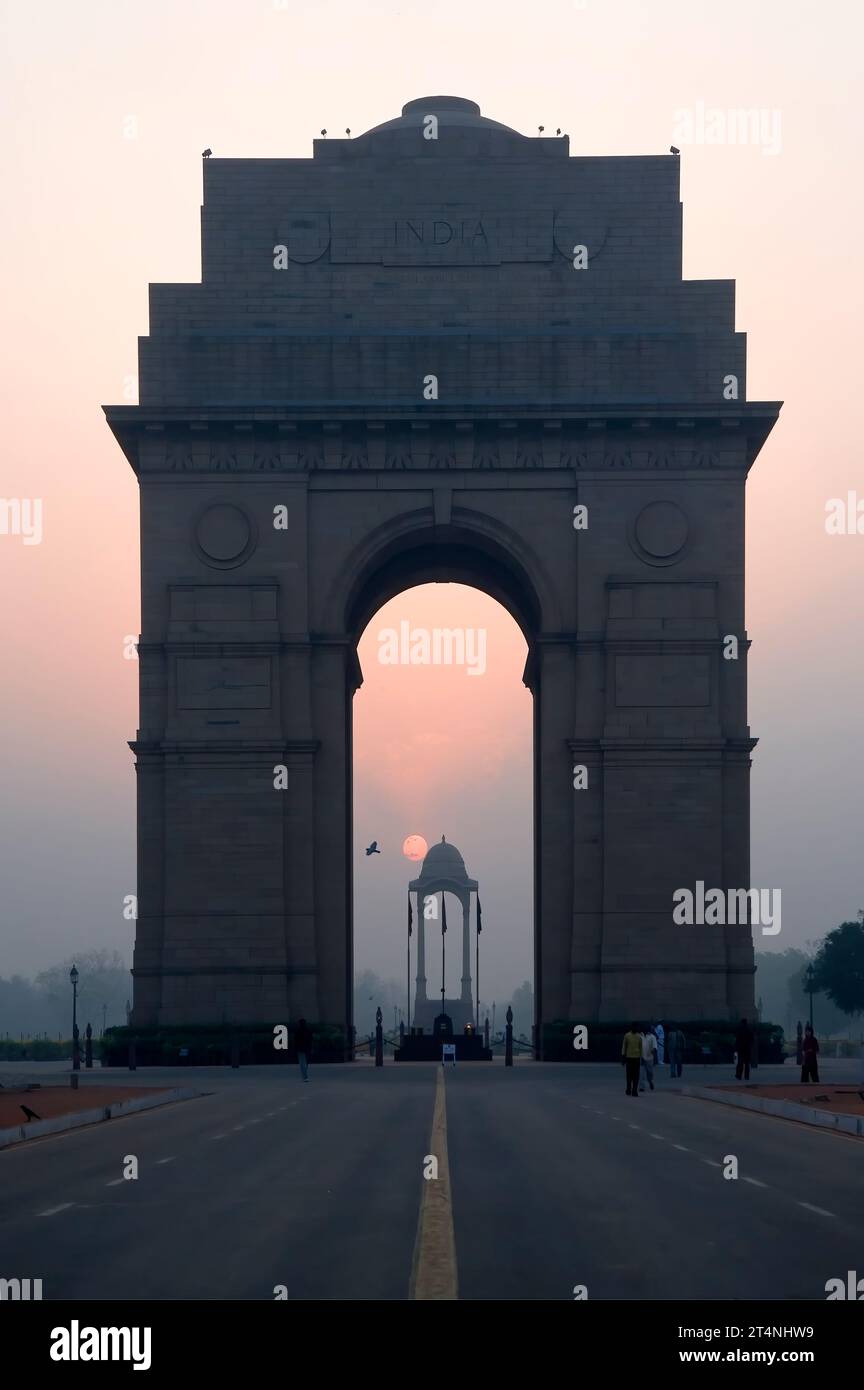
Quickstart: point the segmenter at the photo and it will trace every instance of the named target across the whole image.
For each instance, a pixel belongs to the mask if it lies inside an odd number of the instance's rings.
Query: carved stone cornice
[[[576,407],[568,411],[516,406],[512,410],[408,408],[364,412],[356,409],[291,411],[213,407],[208,410],[125,406],[105,407],[108,422],[135,471],[141,474],[295,474],[298,478],[316,472],[534,470],[638,472],[726,469],[746,473],[780,411],[776,403],[737,403],[728,410],[694,406]]]

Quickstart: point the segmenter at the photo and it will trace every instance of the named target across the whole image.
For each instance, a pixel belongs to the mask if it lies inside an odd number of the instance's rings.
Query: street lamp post
[[[80,1055],[77,1020],[77,986],[80,975],[74,963],[69,976],[73,989],[73,1045],[72,1066],[74,1071],[80,1071]]]

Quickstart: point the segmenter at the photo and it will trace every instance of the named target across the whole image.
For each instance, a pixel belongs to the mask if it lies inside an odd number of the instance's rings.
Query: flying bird
[[[323,128],[320,132],[320,133],[322,137],[326,137],[327,135],[327,130]]]
[[[680,149],[674,146],[670,146],[670,153],[677,156],[680,155]]]
[[[377,839],[371,843],[371,845],[365,851],[367,857],[373,854],[380,854],[381,852],[377,846]]]
[[[561,137],[562,133],[562,132],[561,128],[557,128],[556,131],[556,135]]]
[[[212,151],[209,147],[202,152],[202,158],[208,158],[212,155]]]
[[[345,133],[346,135],[350,137],[351,133],[351,132],[350,128],[346,128]]]
[[[28,1122],[32,1120],[39,1120],[40,1116],[27,1106],[22,1104],[20,1107],[24,1113]]]
[[[543,133],[545,129],[544,125],[540,125],[539,127],[538,125],[538,133]]]

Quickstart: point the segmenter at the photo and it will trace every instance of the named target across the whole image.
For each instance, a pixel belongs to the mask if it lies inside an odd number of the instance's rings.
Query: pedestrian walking
[[[638,1029],[638,1024],[632,1023],[622,1042],[621,1057],[622,1063],[625,1067],[626,1081],[626,1095],[638,1097],[640,1072],[642,1057],[642,1036]]]
[[[735,1079],[749,1081],[753,1039],[753,1032],[746,1019],[742,1018],[736,1033],[735,1044],[737,1059]]]
[[[817,1057],[819,1052],[819,1044],[811,1024],[808,1021],[805,1030],[802,1047],[803,1061],[801,1075],[801,1082],[819,1082]]]
[[[642,1034],[642,1072],[643,1080],[647,1081],[650,1090],[654,1091],[654,1068],[657,1056],[657,1040],[653,1031],[650,1027]],[[639,1088],[644,1091],[644,1085]]]
[[[665,1058],[666,1037],[663,1023],[661,1021],[654,1026],[654,1031],[657,1042],[657,1065],[663,1065]]]
[[[675,1023],[670,1024],[666,1033],[666,1048],[669,1061],[670,1073],[670,1078],[681,1078],[684,1052],[685,1048],[685,1036]]]
[[[308,1083],[308,1065],[312,1050],[312,1034],[304,1018],[300,1018],[295,1028],[295,1046],[302,1079],[304,1082]]]

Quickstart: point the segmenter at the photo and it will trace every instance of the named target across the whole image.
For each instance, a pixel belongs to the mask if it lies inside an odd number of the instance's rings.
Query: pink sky
[[[576,154],[641,154],[668,150],[678,108],[755,108],[781,113],[782,148],[774,155],[752,146],[695,145],[682,147],[686,277],[737,279],[737,326],[749,334],[748,398],[786,401],[781,421],[754,469],[748,495],[749,615],[752,731],[761,737],[753,771],[753,881],[784,890],[783,931],[772,947],[801,944],[864,905],[859,871],[864,536],[827,537],[824,503],[853,489],[864,499],[864,471],[851,420],[860,393],[862,8],[853,1],[816,6],[796,0],[664,1],[550,0],[539,10],[501,0],[371,3],[336,0],[81,1],[2,4],[0,74],[3,163],[4,438],[0,496],[43,498],[44,538],[38,547],[1,535],[4,800],[0,860],[5,908],[0,974],[41,967],[82,946],[130,944],[120,905],[134,886],[134,778],[127,743],[136,726],[136,665],[123,659],[123,638],[139,627],[136,483],[102,418],[101,403],[119,403],[136,369],[136,337],[147,332],[147,284],[199,278],[200,151],[227,156],[308,156],[319,128],[361,130],[394,116],[413,97],[444,91],[478,100],[485,114],[529,133],[562,125]],[[521,636],[489,600],[439,589],[436,596],[393,600],[396,616],[497,627],[489,674],[476,682],[453,669],[415,691],[412,671],[370,670],[357,704],[358,809],[436,839],[445,816],[470,861],[492,878],[502,858],[513,919],[502,925],[496,984],[517,983],[530,965],[530,931],[519,895],[530,859],[531,815],[524,797],[531,701],[519,683]],[[358,884],[359,961],[391,974],[386,903]],[[383,772],[372,778],[369,751],[383,728],[390,731]],[[460,756],[473,732],[485,741],[479,771]],[[417,799],[405,804],[406,767]]]

